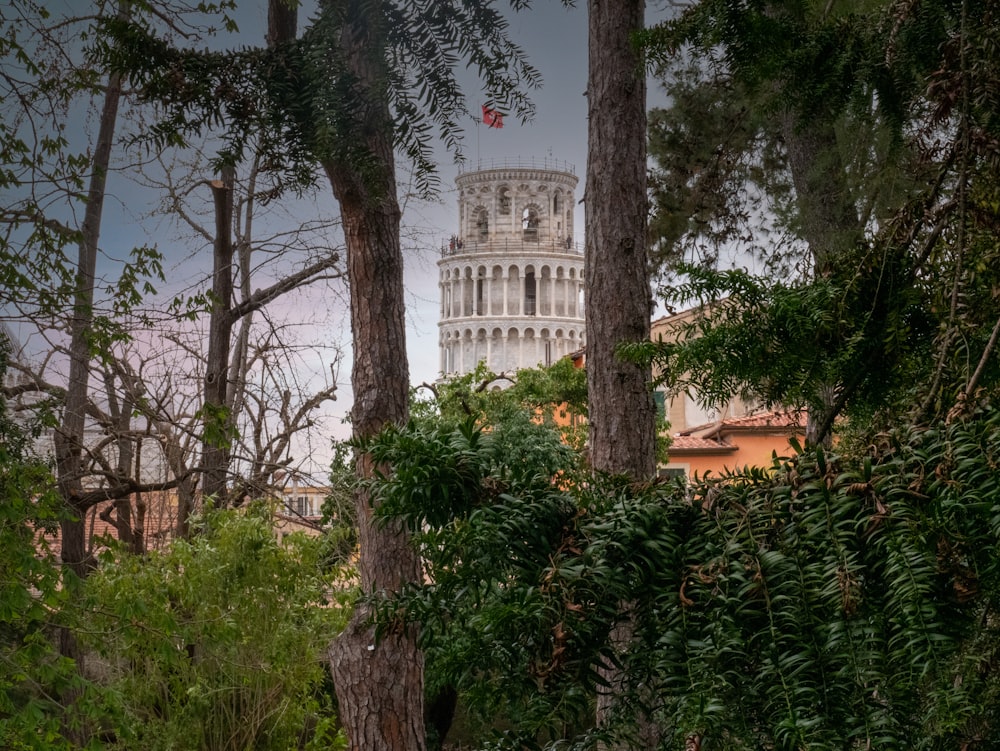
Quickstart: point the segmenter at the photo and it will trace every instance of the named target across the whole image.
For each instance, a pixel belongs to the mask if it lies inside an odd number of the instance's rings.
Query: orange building
[[[680,431],[674,434],[668,452],[670,461],[660,469],[663,475],[682,474],[688,478],[703,477],[709,472],[718,475],[727,470],[736,470],[748,466],[769,466],[773,455],[788,456],[792,450],[789,441],[793,436],[801,443],[804,439],[806,419],[805,413],[800,411],[773,411],[720,419],[714,422]]]
[[[672,395],[659,390],[656,400],[662,405],[663,416],[669,424],[671,444],[668,450],[669,461],[660,468],[661,475],[682,475],[692,478],[711,472],[717,475],[725,471],[750,466],[768,466],[774,453],[787,456],[791,450],[788,440],[794,436],[801,442],[804,438],[806,414],[798,411],[765,411],[757,403],[734,397],[724,404],[706,406],[701,403],[696,393],[684,392]],[[711,313],[702,308],[694,308],[676,314],[659,318],[651,323],[651,337],[653,341],[676,341],[682,334],[683,327],[699,317]]]

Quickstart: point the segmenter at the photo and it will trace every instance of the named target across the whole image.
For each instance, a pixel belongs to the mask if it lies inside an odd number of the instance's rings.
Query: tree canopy
[[[997,106],[1000,77],[995,50],[997,18],[989,3],[969,2],[896,3],[700,2],[645,37],[664,66],[665,88],[676,100],[652,116],[651,145],[660,257],[697,263],[688,284],[664,285],[664,294],[674,303],[727,301],[716,320],[696,323],[706,337],[674,348],[680,359],[666,368],[680,377],[696,358],[715,373],[687,371],[715,401],[727,387],[766,402],[808,406],[815,420],[814,440],[826,437],[841,414],[853,414],[876,429],[896,419],[938,419],[981,386],[996,384],[993,330],[1000,319],[995,291],[996,167],[1000,153]],[[758,258],[758,278],[734,272],[712,273],[721,250]]]
[[[647,484],[591,476],[579,484],[569,474],[556,481],[548,467],[509,475],[498,461],[499,435],[470,428],[417,426],[383,435],[370,449],[398,470],[376,482],[382,512],[405,520],[427,564],[428,579],[379,604],[377,621],[388,629],[401,618],[421,624],[421,642],[436,665],[486,718],[508,717],[510,727],[493,727],[493,748],[599,748],[601,743],[635,739],[638,717],[652,716],[664,732],[661,747],[839,749],[862,747],[948,748],[997,742],[993,708],[997,683],[994,625],[999,567],[995,471],[1000,429],[996,411],[982,403],[970,416],[933,429],[897,430],[862,457],[844,457],[821,448],[775,459],[773,465],[709,478],[686,487],[677,481]],[[623,677],[609,724],[594,730],[587,718],[602,680],[597,668],[614,659]],[[610,632],[627,617],[635,635],[623,652],[609,644]]]

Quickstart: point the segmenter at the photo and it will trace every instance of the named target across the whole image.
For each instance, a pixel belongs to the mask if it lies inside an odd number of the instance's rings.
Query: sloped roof
[[[804,411],[798,410],[772,411],[737,417],[732,417],[692,427],[678,433],[678,437],[683,436],[712,439],[722,439],[724,435],[735,433],[774,433],[789,435],[804,430],[806,423],[806,415]]]
[[[697,437],[682,433],[673,437],[668,450],[670,455],[675,455],[689,453],[697,453],[701,454],[712,453],[724,454],[733,452],[737,450],[737,446],[712,438]]]

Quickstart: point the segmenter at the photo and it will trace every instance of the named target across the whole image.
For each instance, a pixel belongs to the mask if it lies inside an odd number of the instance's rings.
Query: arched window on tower
[[[499,213],[505,215],[509,215],[511,211],[511,201],[510,192],[508,188],[506,186],[499,188]]]
[[[475,212],[475,224],[477,233],[480,240],[484,240],[488,239],[489,233],[489,220],[487,210],[481,207]]]
[[[525,275],[525,290],[524,315],[534,316],[536,313],[536,281],[534,271],[527,271]]]
[[[539,216],[537,209],[533,207],[528,207],[523,210],[522,217],[523,239],[526,241],[538,241]]]

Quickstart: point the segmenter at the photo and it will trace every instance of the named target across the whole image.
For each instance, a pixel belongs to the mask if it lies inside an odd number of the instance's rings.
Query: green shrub
[[[346,594],[334,588],[320,566],[318,540],[295,534],[276,539],[267,507],[255,505],[245,511],[208,510],[196,523],[198,528],[191,541],[177,541],[164,551],[139,557],[111,552],[104,556],[98,571],[86,582],[91,612],[87,628],[90,646],[105,663],[107,686],[115,692],[125,718],[115,733],[113,747],[148,751],[193,749],[230,750],[317,747],[336,748],[331,691],[323,659],[324,650],[347,618]]]

